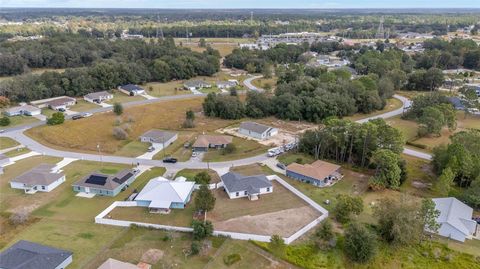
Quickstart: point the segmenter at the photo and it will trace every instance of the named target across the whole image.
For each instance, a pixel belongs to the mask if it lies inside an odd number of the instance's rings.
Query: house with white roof
[[[30,105],[25,105],[22,105],[9,108],[4,111],[4,114],[8,116],[16,116],[21,115],[32,116],[41,114],[41,109],[37,107]]]
[[[268,139],[273,136],[277,134],[278,134],[278,129],[268,126],[254,122],[242,122],[238,130],[239,133],[246,136],[257,139],[262,140]]]
[[[477,222],[472,219],[473,212],[472,208],[453,197],[449,197],[445,198],[440,198],[432,199],[435,204],[435,209],[441,212],[436,220],[440,227],[437,232],[439,235],[463,242],[467,239],[471,239],[476,231],[477,226]]]
[[[181,209],[185,208],[191,197],[192,191],[193,193],[195,183],[191,181],[170,181],[162,177],[156,177],[158,178],[151,179],[142,190],[134,199],[137,203],[137,206],[148,207],[151,213],[169,213],[171,209]]]

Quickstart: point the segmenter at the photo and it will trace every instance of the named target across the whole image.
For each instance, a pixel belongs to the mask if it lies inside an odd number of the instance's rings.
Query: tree
[[[186,118],[183,124],[183,128],[193,128],[195,127],[194,118],[195,120],[195,115],[193,111],[191,110],[187,110],[186,113]]]
[[[286,245],[283,239],[283,238],[278,235],[274,234],[276,235],[272,235],[269,244],[269,248],[272,253],[278,257],[283,257],[285,253],[286,247]]]
[[[5,108],[9,106],[10,105],[10,101],[9,98],[8,98],[4,96],[0,96],[0,108]]]
[[[213,194],[210,190],[207,185],[201,185],[200,188],[195,196],[195,200],[194,202],[196,211],[206,212],[214,209],[216,199]]]
[[[114,127],[112,132],[114,137],[119,140],[126,140],[128,138],[128,134],[123,128],[119,127]]]
[[[253,63],[249,63],[245,66],[245,70],[249,73],[256,73],[257,69],[255,65]]]
[[[273,71],[271,70],[273,69],[271,64],[267,63],[265,63],[262,68],[262,73],[263,77],[267,79],[272,78]]]
[[[196,174],[194,178],[195,183],[198,184],[209,184],[211,180],[211,176],[206,171],[202,171],[202,172]]]
[[[63,113],[61,112],[54,112],[51,117],[47,119],[47,124],[50,125],[58,125],[63,123],[65,119],[65,117]]]
[[[200,38],[199,43],[199,47],[200,47],[204,48],[207,47],[206,41],[205,38]]]
[[[423,199],[422,202],[420,213],[422,227],[423,227],[428,231],[436,233],[440,227],[440,224],[436,221],[440,214],[440,211],[435,208],[436,206],[434,202],[430,199]]]
[[[400,187],[401,179],[401,175],[402,171],[399,165],[400,162],[398,154],[395,153],[390,150],[386,149],[377,149],[373,154],[371,161],[375,166],[375,174],[370,180],[369,184],[370,188],[376,190],[385,188],[389,188],[396,189]]]
[[[200,251],[200,247],[201,249],[200,243],[197,241],[192,241],[190,248],[190,254],[193,255],[197,255]]]
[[[236,147],[235,144],[231,143],[227,144],[221,151],[221,154],[224,155],[231,154],[235,152],[236,151]]]
[[[362,197],[354,197],[344,194],[338,194],[336,197],[335,212],[335,216],[337,220],[341,223],[345,223],[349,221],[352,213],[353,214],[357,215],[360,214],[363,210],[363,202],[361,198]]]
[[[419,122],[426,133],[427,134],[434,134],[439,135],[442,128],[445,124],[445,119],[444,115],[438,108],[434,107],[428,107],[424,109],[423,114],[419,119]],[[419,131],[419,136],[421,136],[425,134]]]
[[[10,125],[11,121],[10,118],[9,118],[5,116],[1,118],[0,119],[0,126],[6,126]]]
[[[442,196],[448,196],[455,178],[455,175],[449,167],[447,167],[447,168],[443,170],[435,185],[435,188],[438,194]]]
[[[375,236],[364,227],[357,223],[351,223],[347,228],[345,232],[344,252],[346,253],[347,257],[353,261],[363,263],[368,261],[375,255],[376,251],[376,240]]]
[[[193,236],[194,240],[202,240],[213,234],[213,224],[209,221],[202,222],[202,221],[193,220],[192,223],[193,232]]]
[[[123,111],[123,105],[120,103],[116,102],[115,104],[114,102],[113,111],[114,113],[119,116],[122,115]]]
[[[334,237],[333,228],[332,223],[327,219],[324,221],[323,221],[319,228],[317,230],[316,235],[321,239],[325,241],[328,241]]]

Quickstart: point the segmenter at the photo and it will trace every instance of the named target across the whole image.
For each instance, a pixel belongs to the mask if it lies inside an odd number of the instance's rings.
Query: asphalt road
[[[264,76],[260,75],[256,75],[258,76],[252,76],[244,80],[244,85],[249,89],[255,91],[263,92],[264,90],[260,88],[258,88],[252,84],[252,81],[256,79],[262,78]]]
[[[84,160],[129,164],[136,164],[152,166],[165,167],[171,169],[178,170],[188,168],[200,169],[205,168],[219,169],[251,164],[265,161],[269,158],[265,154],[239,160],[209,163],[198,160],[190,160],[186,162],[178,162],[174,164],[167,163],[157,160],[142,159],[133,157],[124,157],[109,155],[80,153],[76,152],[53,149],[41,144],[24,134],[25,130],[45,124],[43,121],[27,125],[10,128],[5,130],[0,136],[10,137],[32,150],[45,155],[67,158],[74,158]],[[184,95],[170,96],[153,99],[130,102],[122,104],[125,107],[129,107],[143,105],[172,100],[186,99],[205,95],[192,94]],[[410,100],[402,96],[397,95],[393,96],[403,102],[403,106],[399,109],[382,114],[356,121],[360,123],[377,118],[390,118],[402,114],[405,107],[410,107]],[[410,149],[404,148],[404,154],[424,159],[430,160],[432,157],[428,154]],[[262,77],[263,76],[255,76],[245,80],[243,84],[251,90],[261,90],[251,84],[252,80]],[[96,109],[88,111],[93,114],[112,111],[112,107],[100,107]]]

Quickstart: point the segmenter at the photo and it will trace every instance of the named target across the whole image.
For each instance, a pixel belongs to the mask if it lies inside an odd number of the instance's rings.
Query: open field
[[[267,84],[270,85],[270,86],[272,89],[276,87],[277,82],[278,78],[277,77],[273,77],[268,79],[264,78],[254,79],[252,82],[253,85],[258,88],[265,88]]]
[[[289,152],[282,154],[277,158],[279,162],[284,163],[282,164],[288,165],[294,162],[296,162],[302,164],[310,163],[314,162],[314,160],[312,156],[306,154],[293,152]]]
[[[102,152],[111,154],[119,150],[125,145],[125,141],[115,139],[112,132],[117,117],[113,112],[97,115],[78,121],[66,121],[64,124],[55,126],[43,126],[28,130],[27,134],[38,141],[51,147],[72,150],[93,152],[97,152],[97,143],[99,143]],[[151,129],[180,130],[185,117],[185,112],[189,109],[196,111],[200,111],[203,98],[193,98],[190,99],[161,102],[149,105],[126,108],[122,116],[123,122],[128,122],[128,118],[134,121],[129,123],[131,129],[129,136],[131,140],[135,140],[142,134]],[[196,127],[188,130],[194,132],[212,131],[225,126],[231,124],[231,121],[217,119],[207,118],[202,115],[198,115],[195,121]],[[97,131],[86,134],[84,130],[93,130]]]
[[[150,146],[150,144],[148,143],[141,142],[137,139],[133,140],[126,141],[126,144],[120,148],[120,149],[115,152],[115,155],[130,157],[136,157],[145,153]]]
[[[235,146],[235,151],[231,153],[226,153],[225,155],[221,149],[211,149],[205,154],[203,159],[204,161],[217,162],[233,160],[237,159],[241,159],[254,156],[259,155],[266,152],[268,148],[267,146],[259,144],[259,143],[253,140],[249,140],[237,137],[233,137],[233,141],[232,142]]]
[[[200,169],[182,169],[184,170],[180,170],[175,176],[175,177],[179,177],[182,176],[186,178],[190,181],[194,181],[194,177],[199,173],[205,171],[210,175],[211,179],[210,183],[217,183],[221,181],[220,178],[220,176],[214,170]]]
[[[0,137],[0,150],[9,148],[14,147],[18,145],[20,144],[16,141],[10,138],[6,137]]]

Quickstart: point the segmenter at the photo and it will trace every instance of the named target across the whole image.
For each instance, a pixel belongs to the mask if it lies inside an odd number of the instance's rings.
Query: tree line
[[[26,101],[63,95],[72,96],[82,96],[88,93],[103,90],[110,90],[120,85],[130,83],[139,84],[151,81],[158,81],[165,82],[174,79],[186,79],[201,75],[209,76],[219,71],[219,52],[208,47],[203,53],[194,52],[189,49],[175,46],[171,38],[164,41],[146,43],[138,40],[128,41],[116,41],[108,43],[116,48],[114,53],[107,48],[100,53],[106,57],[97,58],[88,66],[77,68],[68,68],[63,72],[45,72],[41,74],[29,74],[15,77],[0,83],[0,95],[5,96],[14,101]]]

